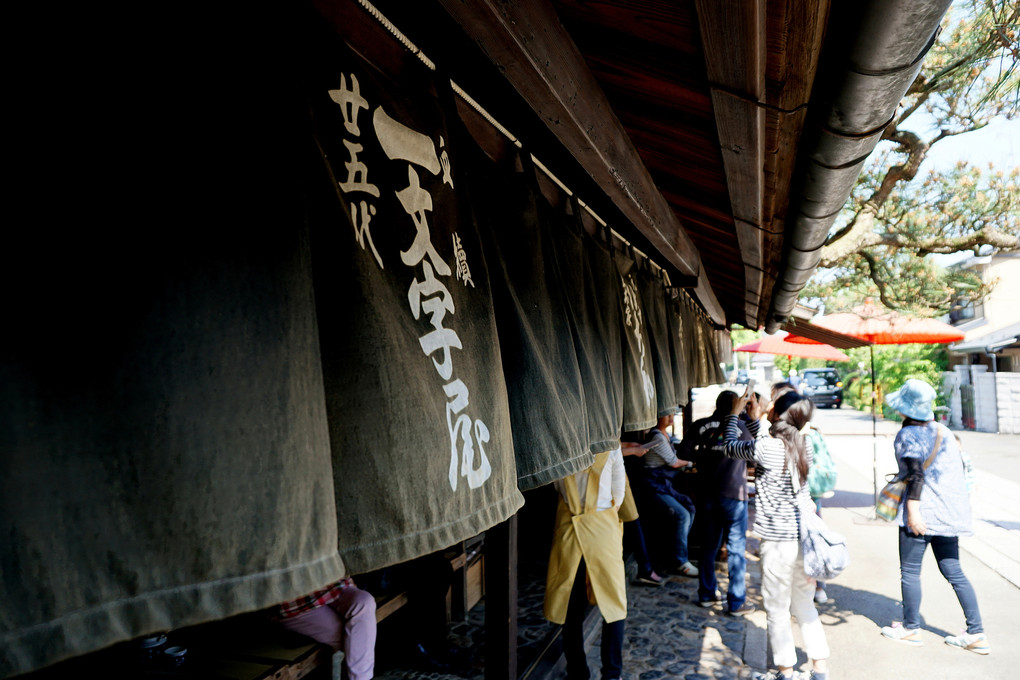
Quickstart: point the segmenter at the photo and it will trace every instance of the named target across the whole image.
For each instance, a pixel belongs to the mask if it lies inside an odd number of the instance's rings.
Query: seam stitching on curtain
[[[94,606],[75,610],[45,622],[21,629],[11,636],[3,638],[13,640],[24,636],[38,629],[47,628],[66,620],[83,616],[95,612],[99,612],[119,606],[126,603],[145,601],[155,596],[170,594],[186,590],[196,590],[236,582],[246,581],[256,577],[261,577],[277,575],[292,572],[332,560],[340,562],[341,558],[338,553],[315,560],[291,567],[258,572],[241,576],[231,577],[151,591],[144,594],[128,598],[123,598]]]

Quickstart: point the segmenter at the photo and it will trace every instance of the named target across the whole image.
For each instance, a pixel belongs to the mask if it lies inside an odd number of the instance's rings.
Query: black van
[[[801,370],[801,375],[803,379],[802,392],[817,406],[841,408],[843,400],[843,384],[837,371],[832,368],[809,368]]]

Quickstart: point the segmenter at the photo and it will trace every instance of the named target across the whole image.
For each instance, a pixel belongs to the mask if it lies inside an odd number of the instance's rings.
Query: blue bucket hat
[[[888,394],[885,399],[885,403],[894,410],[914,420],[921,421],[929,421],[934,419],[934,414],[932,408],[932,403],[936,396],[936,390],[925,381],[918,379],[908,379],[898,391]]]

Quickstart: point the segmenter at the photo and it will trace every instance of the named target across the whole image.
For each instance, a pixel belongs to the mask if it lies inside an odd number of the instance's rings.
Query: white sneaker
[[[946,636],[944,639],[945,643],[951,646],[981,654],[986,655],[990,653],[990,647],[985,633],[970,634],[963,632],[957,636]]]
[[[882,635],[890,639],[898,641],[914,646],[919,646],[924,644],[920,634],[920,629],[908,629],[904,628],[901,622],[894,622],[891,626],[883,627],[881,631]]]
[[[681,565],[670,570],[671,573],[688,577],[696,577],[700,574],[698,568],[688,561]]]
[[[752,677],[752,680],[807,680],[808,675],[802,672],[794,671],[789,676],[774,668],[766,673],[755,672]]]
[[[827,602],[828,598],[826,592],[823,588],[816,588],[814,596],[814,601],[818,604]]]

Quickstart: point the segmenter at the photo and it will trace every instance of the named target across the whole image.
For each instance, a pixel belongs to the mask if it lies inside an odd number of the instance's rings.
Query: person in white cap
[[[904,417],[903,426],[893,441],[900,479],[907,481],[905,500],[899,511],[899,550],[903,620],[883,628],[881,632],[887,638],[915,646],[923,643],[920,629],[921,567],[926,549],[930,544],[941,573],[954,589],[965,616],[966,630],[959,635],[945,637],[944,642],[951,646],[981,654],[990,654],[990,647],[983,626],[975,590],[961,568],[959,557],[959,536],[972,535],[970,502],[966,480],[965,463],[956,439],[946,427],[934,421],[932,405],[937,393],[932,386],[920,379],[908,379],[899,390],[886,396],[885,403]]]

